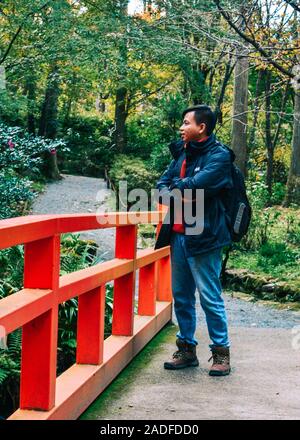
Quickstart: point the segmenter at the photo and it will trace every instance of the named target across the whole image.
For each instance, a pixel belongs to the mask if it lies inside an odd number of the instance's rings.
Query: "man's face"
[[[187,143],[188,142],[193,140],[197,140],[203,138],[206,134],[205,135],[206,128],[206,124],[201,122],[198,126],[197,124],[194,117],[195,115],[195,111],[191,111],[186,114],[184,118],[182,126],[180,128],[180,132],[182,140]]]

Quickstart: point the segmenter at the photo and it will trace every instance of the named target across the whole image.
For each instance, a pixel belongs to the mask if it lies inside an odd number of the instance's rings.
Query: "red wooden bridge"
[[[164,211],[160,205],[157,212],[128,212],[100,214],[38,215],[14,218],[0,221],[0,250],[24,243],[24,281],[22,290],[0,300],[0,324],[8,334],[22,327],[22,346],[19,409],[8,419],[76,419],[107,386],[143,347],[171,320],[172,308],[170,255],[170,246],[157,250],[151,248],[137,251],[137,232],[138,224],[152,223],[157,225],[158,235],[164,216]],[[116,227],[115,258],[60,277],[60,234]],[[76,363],[56,378],[58,320],[58,304],[78,296],[78,311]],[[112,334],[104,340],[105,298],[105,284],[113,280],[114,284]],[[136,270],[139,270],[138,312],[134,314]]]

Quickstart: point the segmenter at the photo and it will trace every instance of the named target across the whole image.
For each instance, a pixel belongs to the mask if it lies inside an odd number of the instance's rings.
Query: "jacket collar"
[[[206,140],[201,142],[195,141],[191,141],[187,143],[186,148],[184,148],[184,141],[182,140],[174,141],[169,144],[169,148],[172,155],[174,159],[178,159],[184,150],[186,151],[186,156],[192,157],[206,153],[216,142],[216,137],[213,132]]]
[[[216,143],[216,138],[214,133],[212,133],[206,140],[201,142],[195,141],[191,141],[187,143],[186,148],[186,155],[189,156],[193,156],[200,155],[204,154],[209,151],[212,146]]]

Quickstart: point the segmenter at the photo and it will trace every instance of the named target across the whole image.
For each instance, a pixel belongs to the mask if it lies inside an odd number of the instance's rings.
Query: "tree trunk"
[[[273,169],[273,164],[274,152],[271,131],[271,95],[270,97],[271,89],[271,71],[266,70],[264,75],[265,77],[265,110],[266,108],[265,117],[265,131],[266,137],[267,159],[267,167],[266,182],[268,190],[269,198],[270,200],[272,193]]]
[[[48,76],[47,85],[44,101],[42,106],[39,130],[39,135],[51,139],[55,139],[57,135],[57,126],[58,122],[57,118],[58,110],[59,84],[59,79],[58,68],[55,63],[52,67]],[[52,179],[56,180],[61,178],[57,164],[57,152],[53,151],[52,153],[46,153],[44,157],[46,161],[46,174]]]
[[[248,159],[247,136],[247,122],[248,100],[248,77],[249,61],[246,50],[243,53],[237,56],[234,72],[234,91],[233,110],[232,133],[232,148],[236,155],[236,159],[235,162],[246,178],[247,175],[247,163]]]
[[[299,89],[295,92],[294,117],[292,148],[291,160],[288,179],[287,184],[287,190],[286,197],[284,202],[284,206],[289,206],[292,202],[300,206],[300,86]]]
[[[256,135],[256,131],[258,119],[259,109],[259,100],[261,93],[261,86],[262,82],[263,74],[264,71],[260,69],[258,73],[257,79],[256,83],[255,96],[253,104],[253,123],[251,128],[249,131],[249,149],[251,150],[255,145]]]
[[[114,142],[119,153],[122,153],[126,147],[126,121],[128,114],[128,92],[127,88],[124,84],[126,80],[126,75],[128,59],[128,50],[126,37],[119,42],[119,71],[120,73],[118,82],[119,86],[116,91],[115,104],[115,123]],[[120,30],[126,35],[126,20],[128,13],[128,0],[121,0],[118,6],[120,17]]]
[[[36,96],[36,81],[34,75],[32,74],[31,76],[26,79],[27,102],[27,126],[28,132],[34,135],[35,135],[35,117],[34,112]]]
[[[226,89],[232,73],[233,71],[233,67],[231,63],[231,56],[229,56],[229,59],[226,65],[225,72],[220,92],[217,102],[216,106],[215,111],[216,116],[219,123],[222,124],[223,120],[222,105],[224,100]]]
[[[293,80],[293,86],[295,91],[294,106],[294,119],[293,130],[292,149],[291,160],[287,185],[286,196],[283,205],[288,206],[293,203],[294,204],[300,205],[300,56],[298,52],[296,64],[293,69],[295,76]],[[300,24],[299,15],[295,9],[295,37],[300,38]]]
[[[121,88],[117,89],[116,95],[115,114],[115,123],[114,142],[119,152],[121,153],[125,150],[126,146],[126,130],[127,108],[127,94],[128,92],[126,86]]]

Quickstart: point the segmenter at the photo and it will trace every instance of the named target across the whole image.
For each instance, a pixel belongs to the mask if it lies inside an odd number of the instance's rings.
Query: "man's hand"
[[[172,191],[172,189],[179,189],[183,197],[184,191],[184,186],[186,179],[187,178],[184,178],[174,177],[169,187],[169,190]],[[190,202],[195,201],[195,198],[183,198],[182,196],[182,201],[187,203]]]
[[[176,178],[173,178],[171,183],[169,187],[169,190],[175,189],[176,188],[180,190],[183,195],[183,193],[184,187],[186,179],[187,178],[174,177]]]

